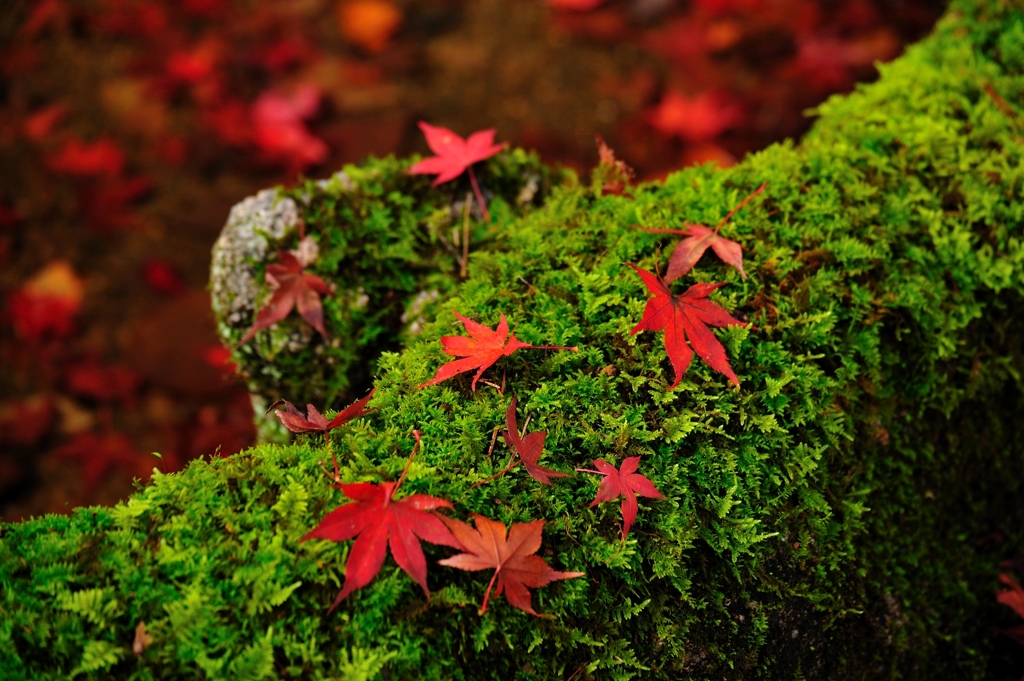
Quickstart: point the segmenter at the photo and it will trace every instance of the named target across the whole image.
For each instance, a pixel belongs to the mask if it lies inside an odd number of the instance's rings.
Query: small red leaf
[[[475,387],[483,372],[503,356],[508,356],[519,349],[577,350],[575,347],[549,346],[535,346],[519,341],[514,334],[510,334],[508,323],[503,313],[500,313],[500,320],[495,330],[462,316],[455,310],[455,315],[464,325],[470,337],[456,336],[445,336],[441,338],[442,349],[446,354],[462,358],[450,362],[440,367],[434,378],[418,387],[422,388],[442,382],[462,373],[477,370],[472,382],[471,389],[475,392]]]
[[[664,497],[651,481],[644,476],[635,472],[638,466],[640,457],[627,457],[618,470],[601,458],[592,462],[598,470],[575,469],[578,471],[599,474],[605,476],[600,483],[596,496],[590,507],[622,497],[621,511],[623,518],[622,540],[626,538],[638,512],[637,495],[650,498],[663,499]]]
[[[506,422],[508,430],[504,430],[502,434],[510,448],[518,455],[529,475],[542,484],[551,485],[550,477],[570,477],[569,475],[541,466],[537,463],[542,452],[547,431],[537,431],[525,434],[520,438],[516,416],[517,400],[514,396],[506,412]]]

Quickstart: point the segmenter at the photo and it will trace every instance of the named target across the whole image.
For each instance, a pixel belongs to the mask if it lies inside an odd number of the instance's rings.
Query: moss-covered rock
[[[334,404],[360,396],[370,388],[381,352],[401,349],[407,337],[420,332],[429,304],[449,295],[463,277],[461,244],[469,179],[432,188],[429,177],[408,175],[409,160],[371,159],[361,166],[348,166],[327,180],[309,181],[293,189],[265,190],[235,205],[212,253],[211,280],[213,305],[222,341],[234,350],[233,357],[254,398],[257,414],[279,396],[300,403]],[[555,184],[570,176],[543,166],[536,155],[516,149],[480,164],[479,178],[495,222],[484,228],[479,219],[479,207],[471,202],[470,243],[472,251],[490,247],[505,240],[517,218],[541,205]],[[295,314],[244,344],[239,344],[273,290],[263,281],[266,265],[276,262],[278,249],[296,248],[303,231],[316,246],[315,260],[307,269],[335,285],[335,293],[322,299],[329,337],[325,339]],[[277,439],[272,423],[256,418],[266,439]]]
[[[1024,310],[1024,140],[1020,116],[996,103],[986,87],[1016,107],[1024,101],[1024,9],[1006,0],[959,0],[930,37],[883,70],[881,81],[821,106],[816,127],[800,145],[779,144],[726,171],[695,167],[634,190],[632,197],[603,196],[570,182],[554,187],[541,208],[515,216],[495,198],[496,230],[474,236],[469,279],[457,284],[452,258],[411,271],[412,246],[388,248],[391,239],[430,242],[429,214],[450,204],[415,197],[427,186],[401,174],[408,161],[384,161],[345,171],[355,186],[375,186],[363,223],[351,218],[363,203],[337,199],[346,211],[304,212],[308,230],[320,238],[317,271],[348,291],[381,267],[409,301],[443,275],[418,336],[366,319],[345,327],[340,292],[328,305],[332,337],[355,347],[354,328],[404,348],[376,359],[375,413],[334,433],[345,481],[397,480],[419,429],[424,442],[399,494],[426,493],[452,501],[456,518],[480,513],[507,523],[545,518],[543,554],[555,569],[587,573],[535,591],[534,606],[548,618],[534,618],[498,599],[476,614],[488,576],[438,567],[451,550],[427,545],[431,600],[388,558],[378,578],[328,615],[351,544],[298,540],[344,498],[328,484],[319,464],[328,456],[319,439],[269,445],[158,477],[125,504],[3,526],[0,543],[0,678],[302,678],[545,679],[558,678],[981,679],[1000,612],[992,597],[998,561],[1024,547],[1021,435]],[[697,359],[675,390],[659,333],[631,334],[648,296],[626,260],[650,268],[671,242],[630,225],[712,224],[763,180],[770,187],[725,228],[745,248],[747,280],[708,254],[679,287],[696,282],[727,281],[712,299],[755,326],[716,331],[741,382],[738,389]],[[667,498],[641,501],[639,518],[623,544],[616,503],[588,508],[598,481],[584,474],[543,488],[518,468],[482,485],[509,460],[504,444],[489,448],[512,394],[518,395],[520,419],[548,432],[543,464],[567,472],[600,457],[617,464],[632,455]],[[523,342],[579,346],[579,352],[516,352],[487,374],[505,393],[483,385],[471,393],[468,376],[418,390],[444,360],[437,339],[455,332],[453,309],[492,326],[504,312]],[[312,348],[288,350],[298,318],[258,337],[247,367],[264,394],[283,386],[327,398],[356,384],[348,369],[375,344],[328,367]],[[130,650],[140,621],[153,641],[137,658]],[[382,165],[393,169],[380,185],[355,176]],[[239,338],[251,320],[243,315],[223,333]],[[365,230],[357,248],[344,241],[348,229]],[[386,195],[391,219],[372,217]],[[365,256],[352,270],[338,263]]]

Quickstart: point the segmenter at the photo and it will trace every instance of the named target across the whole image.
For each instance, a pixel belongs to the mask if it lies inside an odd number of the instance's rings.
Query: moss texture
[[[396,480],[419,428],[424,442],[402,489],[451,499],[459,519],[476,512],[506,522],[546,519],[543,553],[554,568],[588,573],[535,591],[534,606],[552,617],[536,619],[495,599],[483,617],[476,613],[488,576],[436,566],[451,550],[429,546],[431,601],[388,558],[378,578],[328,616],[351,544],[297,540],[343,500],[318,467],[327,454],[318,439],[270,445],[159,477],[124,504],[3,526],[0,542],[0,674],[2,678],[626,679],[630,678],[761,679],[981,679],[1000,612],[993,598],[998,560],[1022,548],[1022,360],[1024,123],[1014,109],[1024,101],[1024,11],[1018,2],[960,0],[929,38],[883,69],[881,81],[821,106],[819,123],[802,143],[777,145],[728,170],[689,169],[621,198],[570,183],[555,187],[543,206],[516,219],[496,208],[503,231],[472,255],[469,280],[442,290],[422,332],[376,362],[376,412],[334,434],[345,481]],[[724,229],[745,247],[747,280],[708,255],[676,289],[697,281],[728,281],[712,298],[758,327],[716,330],[742,383],[737,389],[697,359],[677,389],[658,334],[629,335],[649,296],[624,261],[650,268],[671,240],[629,226],[714,222],[764,180],[770,187]],[[487,452],[512,394],[518,394],[520,419],[548,432],[543,464],[567,472],[596,458],[636,457],[667,499],[641,501],[638,520],[625,544],[620,542],[617,503],[587,509],[598,482],[585,474],[543,488],[519,469],[474,488],[508,462],[503,444]],[[503,311],[526,343],[580,346],[578,353],[522,351],[500,361],[487,375],[507,388],[469,390],[469,377],[418,390],[444,360],[436,339],[455,332],[453,309],[492,326]],[[136,659],[130,646],[137,623],[144,620],[154,643]],[[331,269],[333,243],[321,245],[323,267]]]

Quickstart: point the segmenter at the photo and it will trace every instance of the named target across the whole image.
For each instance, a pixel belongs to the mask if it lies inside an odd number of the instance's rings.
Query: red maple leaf
[[[1009,588],[998,591],[996,597],[998,602],[1009,607],[1020,617],[1024,618],[1024,588],[1010,575],[1004,573],[999,575],[1000,581]],[[1002,630],[1002,633],[1024,646],[1024,625],[1018,625]]]
[[[591,508],[600,503],[611,501],[619,497],[623,497],[621,508],[623,519],[622,540],[626,538],[638,512],[637,495],[650,498],[663,499],[664,497],[651,481],[643,475],[636,473],[640,457],[627,457],[618,470],[603,459],[592,460],[598,470],[592,470],[577,468],[576,471],[597,474],[605,476],[601,481],[595,498],[590,505]]]
[[[544,520],[537,520],[526,523],[513,523],[506,539],[506,527],[500,522],[492,520],[477,514],[474,518],[476,529],[460,521],[445,517],[441,518],[466,552],[438,561],[443,565],[467,571],[495,570],[488,585],[479,613],[485,614],[491,591],[497,581],[496,595],[504,594],[510,605],[536,616],[540,616],[532,607],[529,589],[542,587],[554,581],[582,576],[584,572],[568,572],[553,570],[541,556],[534,555],[541,545]]]
[[[683,295],[673,296],[666,283],[655,275],[640,269],[631,263],[625,263],[636,271],[654,297],[647,302],[643,318],[630,333],[634,335],[640,331],[665,331],[664,345],[675,374],[675,380],[667,389],[672,389],[679,384],[689,365],[694,351],[714,370],[724,375],[738,386],[740,382],[728,363],[724,348],[707,326],[743,326],[742,322],[733,318],[722,308],[706,298],[712,291],[724,285],[724,282],[692,285]]]
[[[551,485],[550,477],[570,477],[569,475],[541,466],[537,463],[542,452],[547,431],[536,431],[520,436],[516,416],[517,398],[513,397],[506,414],[506,422],[508,430],[503,431],[502,435],[509,446],[519,457],[530,476],[545,485]],[[508,470],[515,464],[510,464]]]
[[[464,139],[450,130],[421,121],[419,125],[431,150],[438,155],[423,159],[407,169],[409,174],[438,174],[431,185],[436,186],[454,179],[467,171],[476,197],[486,222],[490,221],[485,202],[472,167],[474,163],[490,158],[503,149],[505,145],[493,143],[495,129],[489,129],[471,134],[468,139]]]
[[[766,188],[768,182],[765,182],[730,211],[713,230],[698,224],[686,223],[686,229],[681,230],[658,228],[640,228],[647,232],[677,234],[688,237],[678,243],[672,253],[664,279],[665,283],[670,283],[691,270],[709,247],[725,262],[738,270],[742,278],[746,278],[742,260],[742,247],[736,242],[719,235],[719,231],[726,222],[749,202]]]
[[[285,412],[276,409],[275,413],[289,431],[298,433],[311,432],[320,432],[324,435],[329,448],[334,468],[334,479],[339,481],[338,472],[338,464],[330,442],[329,431],[373,411],[365,408],[377,388],[373,388],[365,397],[358,400],[341,411],[333,419],[328,420],[311,404],[307,404],[307,416],[304,418],[299,410],[286,400],[278,400],[267,409],[267,414],[279,404],[285,404]]]
[[[354,502],[346,504],[327,514],[317,527],[304,536],[301,541],[317,538],[340,542],[356,538],[345,565],[345,582],[329,611],[333,610],[349,594],[367,585],[380,572],[389,544],[395,561],[423,590],[428,597],[426,560],[419,541],[460,548],[459,542],[432,511],[441,508],[453,508],[449,502],[426,495],[417,494],[395,501],[393,496],[403,481],[420,442],[420,432],[413,431],[417,443],[398,481],[393,483],[358,483],[334,485]]]
[[[671,90],[666,92],[660,104],[649,112],[648,121],[658,131],[668,136],[678,135],[691,142],[704,142],[718,137],[722,132],[740,123],[743,117],[741,108],[728,97],[720,93],[703,92],[691,98],[675,91]]]
[[[69,138],[58,152],[47,157],[46,162],[50,169],[56,172],[70,175],[87,176],[101,175],[116,176],[123,170],[126,160],[125,155],[111,138],[104,137],[89,145],[77,138]]]
[[[265,281],[275,291],[269,302],[258,312],[255,322],[238,345],[246,344],[260,329],[267,328],[287,317],[293,308],[297,307],[301,317],[323,336],[327,336],[323,323],[323,311],[320,294],[331,294],[331,287],[316,275],[304,273],[302,263],[292,252],[279,250],[278,255],[279,263],[266,266]]]
[[[551,346],[535,346],[519,341],[514,334],[510,334],[508,324],[504,314],[500,312],[500,320],[495,331],[454,311],[455,315],[464,325],[470,337],[456,336],[445,336],[440,339],[443,350],[446,354],[462,358],[444,364],[438,370],[434,378],[417,387],[421,388],[448,380],[456,375],[477,369],[471,388],[473,392],[483,372],[503,356],[508,356],[519,349],[569,350],[576,351],[577,347]]]

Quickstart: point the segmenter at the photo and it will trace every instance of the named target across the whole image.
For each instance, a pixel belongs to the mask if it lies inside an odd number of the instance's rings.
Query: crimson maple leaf
[[[742,278],[746,278],[742,260],[742,247],[734,241],[719,235],[719,231],[726,222],[750,201],[766,188],[767,181],[730,211],[713,230],[703,225],[687,223],[684,230],[640,227],[646,232],[677,234],[688,237],[679,242],[673,251],[664,278],[665,283],[670,283],[691,270],[709,247],[725,262],[738,270]]]
[[[366,404],[370,401],[375,391],[374,387],[366,396],[350,405],[337,414],[333,419],[328,420],[311,404],[307,404],[307,416],[304,418],[299,410],[286,400],[278,400],[267,409],[267,414],[278,405],[283,403],[286,411],[276,410],[275,413],[287,429],[295,433],[314,432],[322,432],[330,448],[329,431],[373,411],[365,409]],[[338,465],[333,449],[329,449],[334,467],[336,481],[338,478]]]
[[[502,434],[510,448],[518,455],[529,475],[543,484],[548,485],[552,484],[549,478],[554,477],[570,477],[569,475],[541,466],[537,462],[542,452],[547,431],[538,431],[527,433],[520,438],[516,416],[517,398],[513,397],[506,414],[507,429]]]
[[[408,169],[408,174],[438,174],[431,185],[436,186],[454,179],[467,171],[476,197],[486,222],[490,221],[485,202],[471,165],[495,155],[504,148],[504,144],[494,144],[495,129],[489,129],[471,134],[468,139],[464,139],[451,130],[421,121],[418,125],[422,131],[430,148],[438,155],[421,160]]]
[[[679,384],[689,365],[694,351],[714,370],[724,375],[735,384],[739,386],[739,381],[729,364],[724,348],[707,326],[743,326],[742,322],[733,318],[722,308],[706,298],[714,290],[726,284],[724,282],[695,284],[680,296],[673,296],[666,283],[655,275],[640,269],[631,263],[625,263],[636,271],[654,297],[647,301],[643,318],[631,331],[631,336],[643,330],[656,331],[665,330],[664,345],[675,374],[675,380],[667,389],[672,389]]]
[[[1024,618],[1024,588],[1010,575],[1004,573],[999,575],[1000,581],[1009,588],[998,591],[996,597],[998,602],[1009,607],[1020,617]],[[1024,623],[1002,630],[1003,634],[1024,646]]]
[[[605,476],[601,481],[595,498],[590,505],[591,508],[600,503],[610,501],[622,496],[621,510],[623,518],[622,540],[626,538],[638,512],[638,506],[636,495],[652,498],[663,499],[664,497],[651,481],[643,475],[636,473],[640,457],[627,457],[618,470],[603,459],[592,460],[598,470],[578,469],[575,471],[597,474]]]
[[[485,614],[492,589],[497,581],[496,595],[504,594],[510,605],[536,616],[540,616],[532,607],[529,589],[542,587],[554,581],[582,576],[584,572],[570,572],[553,570],[542,557],[534,555],[541,545],[544,520],[537,520],[526,523],[514,523],[509,530],[507,538],[505,525],[477,514],[474,518],[476,529],[460,521],[444,517],[440,518],[461,544],[465,552],[438,562],[443,565],[467,571],[495,569],[486,591],[479,614]]]
[[[455,316],[463,323],[470,337],[456,336],[445,336],[440,339],[443,351],[447,354],[461,358],[442,365],[433,379],[417,387],[421,388],[442,382],[462,373],[478,369],[470,387],[474,392],[477,383],[485,370],[491,366],[502,356],[508,356],[519,349],[567,350],[577,351],[577,347],[553,346],[535,346],[519,341],[514,334],[510,334],[508,324],[504,314],[500,313],[500,320],[495,330],[467,318],[454,311]]]
[[[726,130],[740,123],[743,117],[742,109],[728,96],[722,93],[702,92],[691,98],[677,91],[671,90],[666,92],[661,102],[648,113],[648,121],[655,129],[668,136],[678,135],[691,142],[702,142],[716,138]]]
[[[345,568],[345,584],[328,611],[332,611],[349,594],[367,585],[381,570],[388,545],[395,561],[423,590],[429,599],[430,593],[426,584],[427,566],[420,540],[461,549],[462,545],[432,511],[441,508],[453,508],[449,502],[418,493],[396,501],[394,495],[402,483],[420,442],[420,432],[414,431],[416,445],[398,481],[391,483],[357,483],[334,485],[354,502],[346,504],[327,514],[317,526],[303,537],[301,541],[317,538],[338,542],[356,538],[348,557]]]
[[[332,292],[330,286],[317,275],[304,273],[302,263],[291,251],[279,250],[278,255],[279,263],[266,266],[265,282],[275,291],[269,302],[258,312],[255,322],[242,339],[238,345],[246,344],[260,329],[267,328],[286,318],[293,308],[297,307],[301,317],[324,337],[327,335],[323,324],[323,311],[320,294],[328,295]]]

